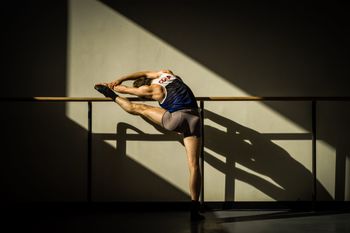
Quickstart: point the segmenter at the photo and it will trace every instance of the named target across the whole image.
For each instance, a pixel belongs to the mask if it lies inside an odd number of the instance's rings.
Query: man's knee
[[[124,110],[129,113],[134,115],[138,115],[137,110],[137,106],[133,103],[129,103],[131,104],[125,105],[123,106]]]
[[[194,171],[199,170],[199,161],[197,160],[189,160],[188,164],[189,168],[189,169]]]
[[[142,104],[132,103],[127,111],[130,113],[135,115],[139,115],[143,116],[145,111],[147,108]]]

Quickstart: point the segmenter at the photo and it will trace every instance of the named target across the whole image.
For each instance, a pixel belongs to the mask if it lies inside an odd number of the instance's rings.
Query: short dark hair
[[[151,85],[152,81],[152,79],[145,77],[147,76],[143,76],[137,79],[133,82],[133,87],[137,87],[137,88],[142,86],[145,85]]]

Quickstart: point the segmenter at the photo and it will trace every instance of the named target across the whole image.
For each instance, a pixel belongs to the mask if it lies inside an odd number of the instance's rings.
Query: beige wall
[[[310,103],[302,102],[292,103],[274,103],[293,110],[304,125],[299,125],[264,103],[240,102],[206,102],[205,136],[205,200],[210,201],[234,200],[240,201],[305,200],[311,200],[312,186],[311,164],[310,117]],[[139,70],[155,70],[163,68],[171,69],[184,78],[197,96],[242,96],[255,94],[247,92],[184,53],[106,4],[96,1],[85,1],[73,0],[69,2],[68,65],[67,83],[69,96],[101,96],[92,88],[95,82],[112,80],[121,75]],[[111,139],[102,140],[111,147],[109,154],[103,154],[96,145],[94,152],[94,199],[99,200],[183,200],[186,196],[177,194],[166,196],[161,188],[151,191],[143,192],[147,187],[144,183],[142,172],[146,171],[152,173],[178,191],[188,195],[188,174],[184,150],[175,135],[165,133],[166,141],[162,141],[162,133],[135,116],[128,115],[113,103],[94,103],[93,132],[99,135],[109,134]],[[320,196],[325,199],[335,198],[335,168],[336,163],[334,146],[319,140],[317,145],[318,153],[318,183]],[[83,110],[68,103],[67,116],[81,126],[86,119]],[[118,129],[122,126],[128,128],[126,135],[138,135],[136,140],[129,141]],[[124,160],[137,164],[137,170],[126,169],[123,163]],[[150,141],[151,135],[158,135],[157,139]],[[103,139],[103,135],[93,141]],[[132,175],[132,183],[128,180]],[[308,95],[307,91],[301,94]]]
[[[334,5],[299,6],[291,2],[272,7],[264,3],[255,5],[240,3],[230,7],[224,3],[188,1],[170,1],[160,5],[155,1],[118,1],[68,0],[57,4],[28,2],[22,6],[16,3],[7,3],[4,18],[6,32],[4,75],[3,86],[10,87],[16,79],[16,88],[3,88],[0,96],[85,96],[102,97],[92,88],[96,82],[109,81],[121,75],[138,70],[169,68],[183,78],[197,96],[348,96],[349,63],[346,59],[349,49],[341,8]],[[311,160],[311,104],[307,102],[205,102],[205,201],[254,201],[311,200],[312,189]],[[1,102],[2,135],[6,135],[1,141],[2,152],[1,173],[1,199],[5,201],[87,201],[87,103],[11,103]],[[112,102],[93,103],[92,195],[93,201],[188,201],[188,172],[185,153],[179,136],[154,127],[135,116],[128,115]],[[350,200],[349,129],[349,103],[322,102],[317,104],[317,184],[319,200]],[[337,17],[325,17],[337,13]]]

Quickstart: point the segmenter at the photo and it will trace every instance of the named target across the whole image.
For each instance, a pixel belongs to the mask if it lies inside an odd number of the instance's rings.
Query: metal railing
[[[311,124],[312,146],[312,200],[313,204],[317,199],[317,172],[316,135],[317,131],[316,118],[317,102],[322,101],[350,101],[350,96],[338,97],[269,97],[247,96],[241,97],[237,96],[235,97],[196,97],[196,100],[200,102],[200,109],[202,129],[202,145],[200,158],[201,158],[200,166],[202,173],[202,187],[200,201],[204,203],[204,136],[205,138],[204,129],[204,108],[205,110],[204,102],[209,101],[292,101],[302,101],[311,103],[311,118],[312,126]],[[92,201],[92,148],[92,102],[111,102],[112,100],[108,98],[90,97],[11,97],[7,98],[1,98],[0,102],[87,102],[88,106],[88,111],[87,115],[88,119],[87,158],[87,198],[88,202]],[[155,101],[153,100],[147,100],[134,97],[128,98],[131,101]]]

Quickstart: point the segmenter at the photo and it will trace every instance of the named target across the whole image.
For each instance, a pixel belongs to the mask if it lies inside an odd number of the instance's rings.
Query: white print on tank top
[[[165,96],[161,102],[159,103],[163,104],[167,97],[167,93],[166,86],[173,82],[173,81],[177,79],[175,76],[167,73],[162,73],[159,78],[154,79],[152,80],[152,84],[154,84],[161,85],[163,88],[165,92]]]

